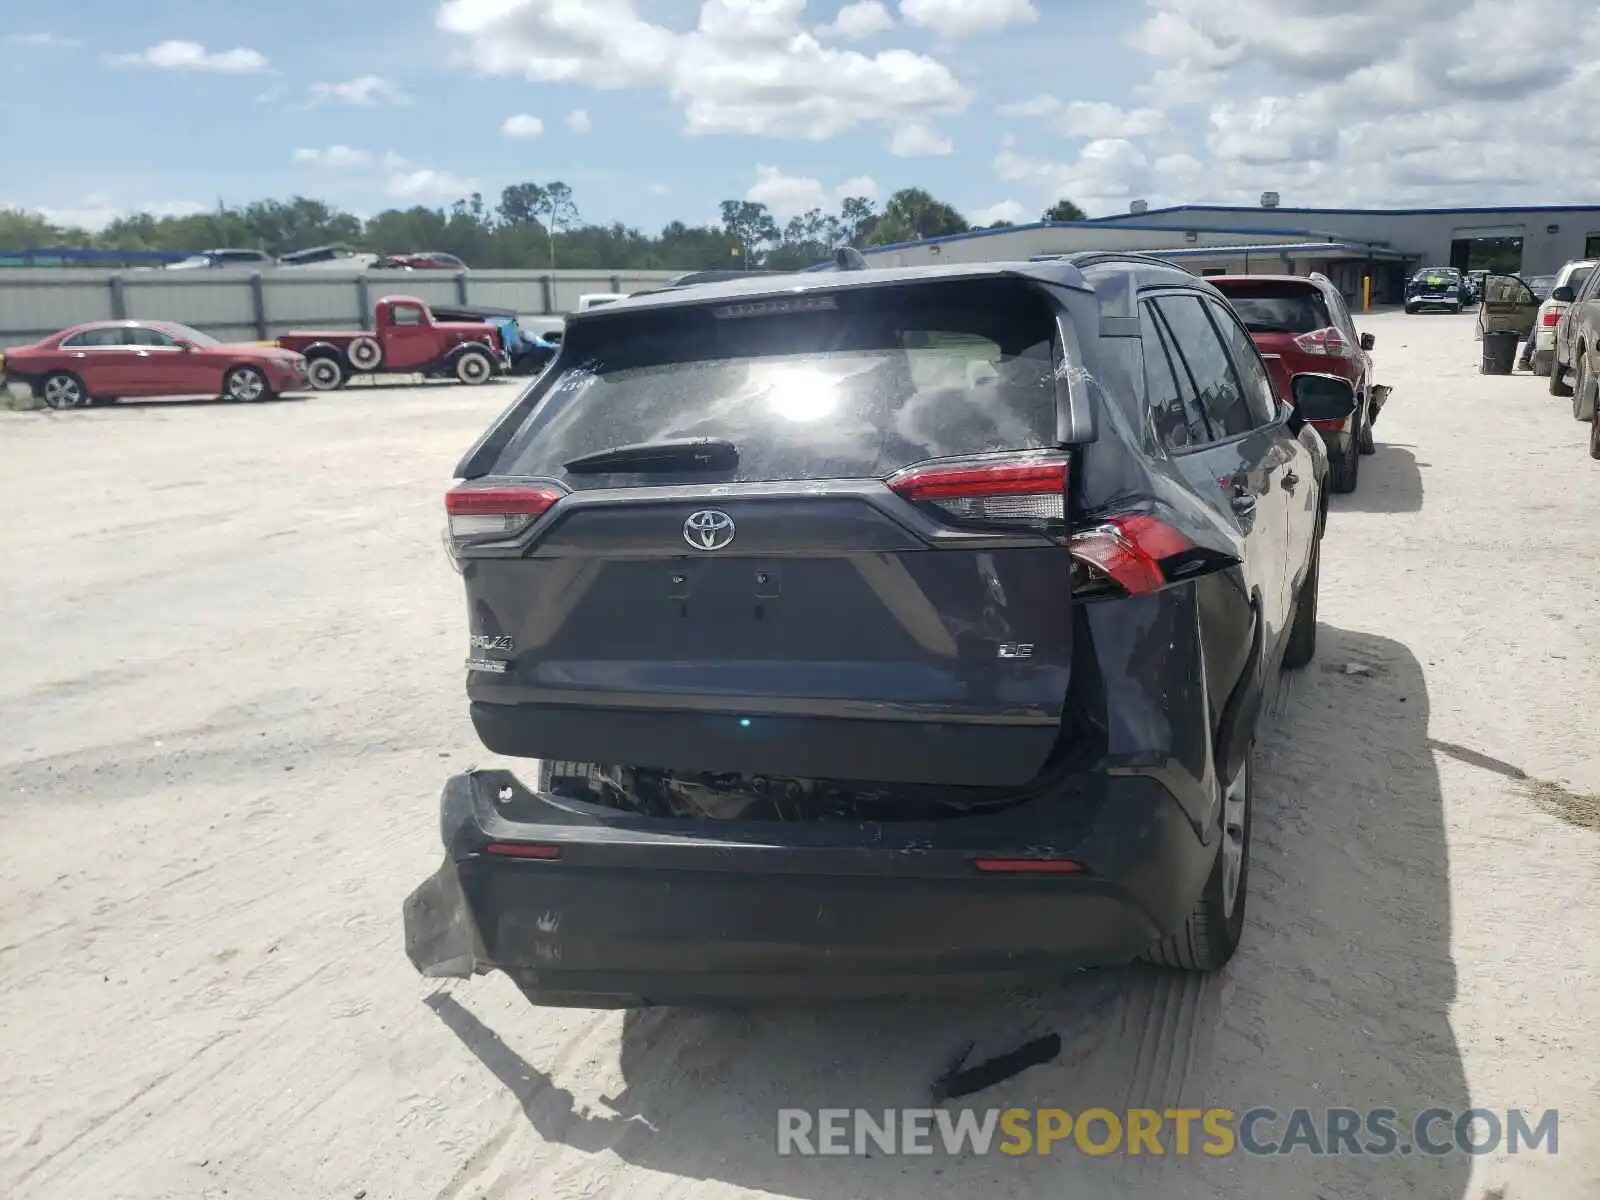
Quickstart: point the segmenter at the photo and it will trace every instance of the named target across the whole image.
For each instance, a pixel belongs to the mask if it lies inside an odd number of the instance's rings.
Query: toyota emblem
[[[683,535],[686,542],[697,550],[714,551],[726,548],[734,539],[736,530],[735,523],[729,515],[719,510],[700,510],[691,514],[684,522]]]

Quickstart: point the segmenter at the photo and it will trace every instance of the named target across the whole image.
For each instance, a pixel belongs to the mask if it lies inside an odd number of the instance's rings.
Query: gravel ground
[[[928,1195],[1254,1197],[1272,1200],[1600,1196],[1600,1030],[1595,1011],[1600,764],[1591,709],[1600,692],[1596,471],[1568,409],[1532,377],[1480,378],[1471,317],[1372,317],[1382,378],[1396,387],[1356,495],[1336,499],[1324,559],[1319,660],[1278,697],[1262,745],[1250,915],[1242,954],[1223,977],[1203,981],[1134,969],[1089,974],[1056,991],[941,1004],[632,1014],[533,1009],[498,975],[443,987],[418,980],[402,955],[399,902],[437,864],[436,795],[446,773],[493,761],[476,747],[461,691],[463,605],[439,544],[440,496],[457,455],[512,394],[502,387],[374,389],[257,407],[160,403],[73,414],[0,414],[0,1176],[6,1197],[184,1198],[797,1197],[807,1200],[920,1200]],[[776,1108],[924,1106],[932,1079],[966,1043],[992,1053],[1053,1029],[1061,1055],[961,1104],[992,1107],[1354,1107],[1561,1110],[1558,1155],[1090,1158],[1067,1146],[1048,1157],[783,1159],[774,1152]]]

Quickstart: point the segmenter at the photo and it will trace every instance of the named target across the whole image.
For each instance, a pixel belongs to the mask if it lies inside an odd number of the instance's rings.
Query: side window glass
[[[421,310],[414,306],[406,305],[395,305],[391,311],[391,321],[394,326],[419,326],[422,322],[422,315]]]
[[[1277,404],[1271,379],[1252,339],[1232,313],[1223,305],[1208,300],[1207,307],[1230,352],[1244,390],[1244,395],[1254,426],[1266,425],[1276,419]]]
[[[85,331],[62,343],[63,348],[102,348],[123,346],[131,344],[126,331],[119,327],[104,327]]]
[[[1173,338],[1174,348],[1187,367],[1208,422],[1219,438],[1233,437],[1250,431],[1257,423],[1229,354],[1207,314],[1199,296],[1164,296],[1155,302]]]
[[[1158,438],[1167,449],[1180,450],[1210,442],[1211,436],[1185,368],[1175,358],[1149,304],[1140,306],[1140,323],[1147,397]]]
[[[152,328],[133,327],[126,331],[126,344],[149,347],[163,347],[170,348],[176,345],[175,340],[163,332]]]

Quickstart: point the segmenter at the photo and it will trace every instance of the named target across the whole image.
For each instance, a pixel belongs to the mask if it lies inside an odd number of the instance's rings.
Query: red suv
[[[1347,419],[1329,422],[1312,422],[1322,436],[1330,458],[1330,489],[1343,494],[1356,490],[1361,456],[1376,452],[1371,430],[1389,390],[1372,383],[1373,366],[1368,352],[1375,345],[1372,334],[1358,334],[1341,293],[1321,274],[1306,277],[1286,275],[1214,276],[1206,279],[1226,296],[1242,320],[1271,371],[1280,401],[1290,401],[1292,376],[1304,373],[1331,374],[1350,380],[1356,391],[1357,407]]]

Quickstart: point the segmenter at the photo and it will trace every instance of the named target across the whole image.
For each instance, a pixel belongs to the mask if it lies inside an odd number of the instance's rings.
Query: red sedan
[[[200,331],[177,323],[127,320],[80,324],[30,345],[7,351],[0,360],[0,383],[23,382],[50,408],[70,409],[132,397],[208,396],[250,403],[308,387],[305,359],[300,354],[270,346],[224,343]]]

